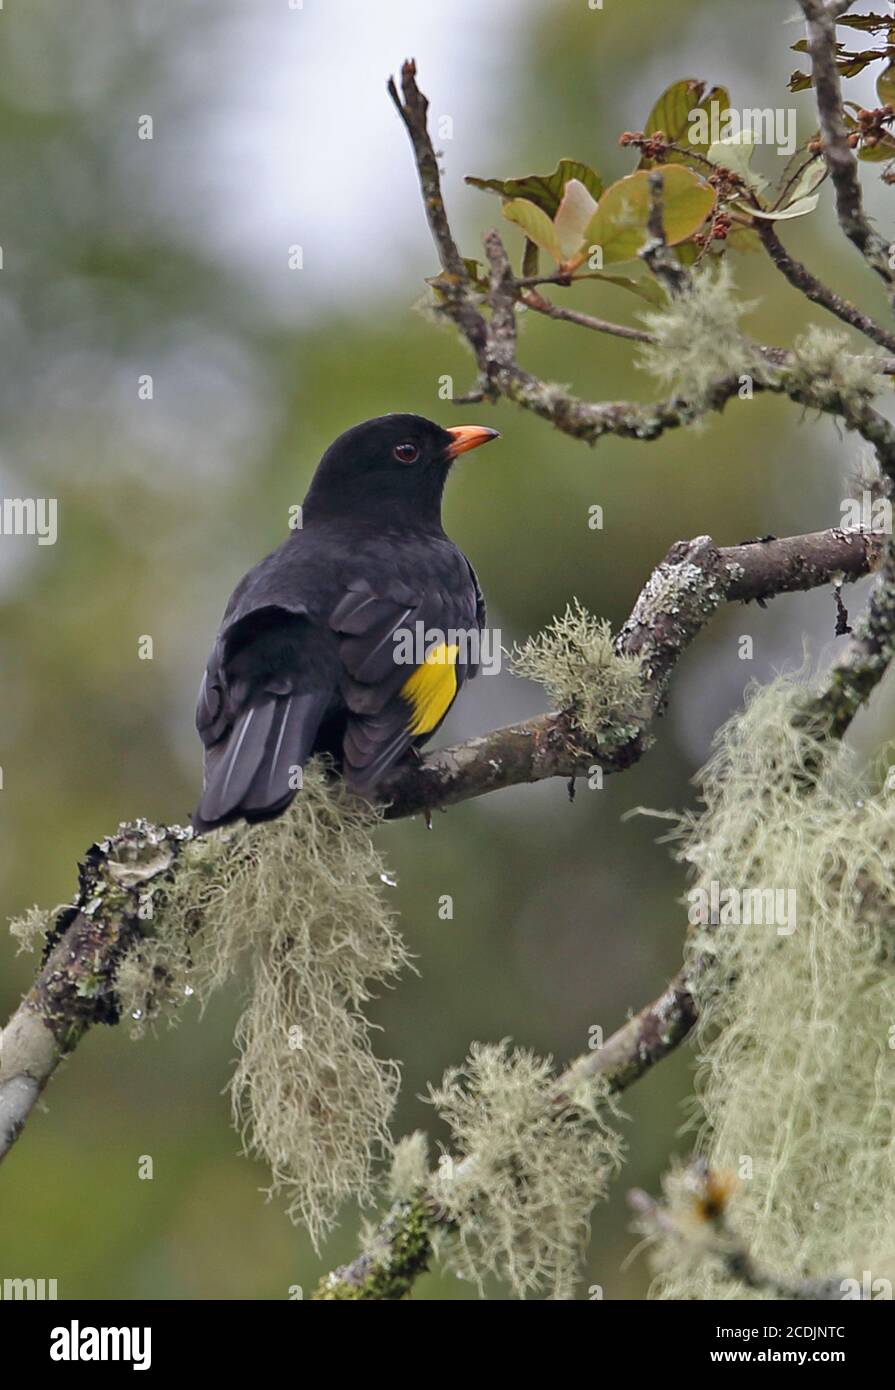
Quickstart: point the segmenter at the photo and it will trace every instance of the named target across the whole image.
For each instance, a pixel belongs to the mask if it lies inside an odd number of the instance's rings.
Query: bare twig
[[[644,330],[604,320],[586,313],[561,306],[549,301],[532,289],[528,289],[521,294],[521,301],[530,309],[556,320],[566,321],[596,332],[641,343],[650,343],[654,341],[653,335]],[[521,283],[517,280],[516,287]]]
[[[811,301],[823,307],[843,322],[855,328],[871,340],[891,352],[895,352],[895,334],[883,327],[844,298],[831,290],[814,276],[803,264],[790,255],[781,242],[771,221],[756,218],[755,229],[772,262],[791,284]]]
[[[470,282],[466,267],[452,234],[442,196],[437,158],[427,131],[428,100],[420,91],[415,82],[416,64],[410,59],[402,67],[403,104],[393,79],[389,80],[388,91],[406,128],[413,147],[427,217],[445,275],[441,281],[448,314],[453,317],[477,352],[484,350],[487,333],[485,321],[471,301],[469,295]]]

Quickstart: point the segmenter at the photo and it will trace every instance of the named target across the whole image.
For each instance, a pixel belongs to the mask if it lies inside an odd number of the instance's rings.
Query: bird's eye
[[[419,450],[417,446],[409,441],[395,446],[393,451],[395,459],[404,464],[412,464],[416,462],[419,456]]]

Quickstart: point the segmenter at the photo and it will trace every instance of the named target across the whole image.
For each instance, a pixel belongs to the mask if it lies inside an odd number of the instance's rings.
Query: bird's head
[[[410,414],[391,414],[366,421],[346,431],[326,450],[318,466],[303,507],[306,519],[347,516],[402,526],[440,526],[441,500],[447,476],[455,457],[498,437],[497,430],[471,425],[445,428],[421,416]]]

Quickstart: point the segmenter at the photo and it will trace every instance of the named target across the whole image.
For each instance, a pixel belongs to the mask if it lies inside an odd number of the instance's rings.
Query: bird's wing
[[[453,636],[478,631],[476,588],[469,578],[467,561],[457,553],[462,565],[451,564],[442,579],[416,589],[398,581],[361,579],[349,585],[329,621],[338,636],[342,671],[341,692],[349,713],[343,745],[345,779],[358,790],[369,791],[388,768],[398,761],[411,745],[423,742],[437,730],[474,665],[467,639]],[[425,636],[442,633],[441,640]]]
[[[487,619],[486,602],[474,568],[464,556],[474,591],[475,613],[475,625],[480,635],[484,632]],[[477,660],[469,666],[467,674],[470,679],[478,674],[480,664]]]
[[[206,748],[204,791],[193,821],[199,830],[239,815],[262,816],[282,810],[297,790],[296,772],[306,761],[337,683],[338,668],[335,651],[318,637],[306,614],[271,604],[255,609],[224,628],[211,653],[198,698],[195,724]]]

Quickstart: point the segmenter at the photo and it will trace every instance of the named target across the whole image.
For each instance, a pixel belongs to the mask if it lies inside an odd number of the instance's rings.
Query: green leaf
[[[675,247],[674,254],[680,265],[687,267],[692,267],[696,262],[699,257],[701,249],[693,242],[687,242]]]
[[[883,57],[892,57],[892,47],[888,45],[884,50],[872,50],[846,58],[836,63],[837,69],[841,76],[849,78],[859,75],[868,65]]]
[[[748,129],[743,129],[735,135],[731,135],[712,144],[708,150],[706,158],[713,164],[727,168],[740,177],[744,182],[757,191],[765,186],[766,180],[751,170],[751,162],[755,148],[754,133]]]
[[[890,63],[882,72],[877,79],[876,88],[879,100],[881,105],[891,105],[895,108],[895,63]]]
[[[642,169],[614,183],[606,190],[586,234],[587,243],[601,247],[604,265],[634,259],[646,241],[650,201],[648,172]],[[715,190],[684,165],[676,164],[663,169],[663,217],[666,240],[670,246],[685,241],[696,232],[713,210],[715,203]]]
[[[685,145],[698,154],[704,154],[710,142],[691,138],[691,111],[701,111],[711,121],[711,107],[715,102],[719,118],[729,107],[729,94],[725,88],[714,86],[706,94],[705,83],[692,79],[684,79],[673,84],[661,94],[649,114],[643,133],[649,135],[661,131],[669,142]],[[667,162],[688,162],[686,156],[671,151],[667,156]],[[656,161],[643,157],[638,168],[652,168]]]
[[[750,205],[741,203],[733,205],[755,217],[765,220],[787,220],[810,214],[816,207],[819,200],[819,194],[813,194],[788,204],[784,209],[770,210],[758,209]]]
[[[786,193],[786,202],[783,206],[790,206],[801,199],[812,194],[827,177],[827,168],[822,158],[817,156],[806,163],[800,171],[798,176]]]
[[[503,203],[503,214],[507,219],[521,227],[528,239],[549,253],[558,264],[562,263],[563,255],[557,231],[552,220],[543,210],[530,200],[521,197]]]
[[[464,182],[475,187],[496,192],[508,199],[524,198],[533,203],[551,218],[555,216],[569,180],[575,179],[582,183],[594,199],[598,201],[603,189],[603,183],[599,175],[584,163],[566,158],[560,160],[552,175],[532,175],[502,180],[497,178],[485,179],[467,176]]]

